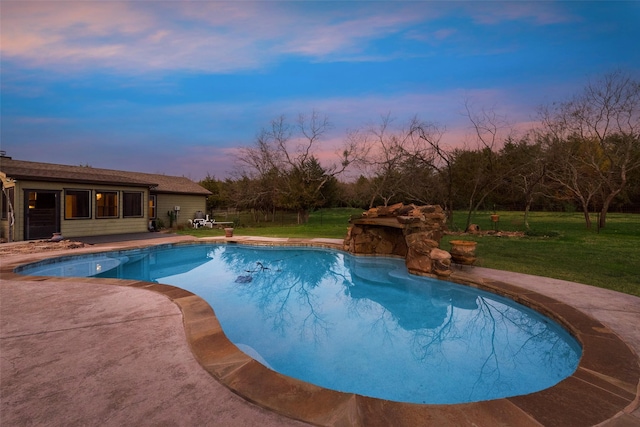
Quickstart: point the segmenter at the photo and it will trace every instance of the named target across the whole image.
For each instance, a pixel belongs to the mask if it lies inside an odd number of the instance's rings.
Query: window
[[[123,192],[123,217],[143,217],[143,192]]]
[[[33,191],[29,191],[28,194],[28,208],[31,209],[35,209],[37,204],[37,192]]]
[[[91,218],[90,202],[91,190],[65,190],[65,219],[87,219]]]
[[[150,195],[149,198],[149,211],[148,215],[150,219],[156,219],[157,217],[156,207],[157,205],[157,196],[155,195]]]
[[[118,218],[118,192],[112,191],[96,191],[96,218]]]

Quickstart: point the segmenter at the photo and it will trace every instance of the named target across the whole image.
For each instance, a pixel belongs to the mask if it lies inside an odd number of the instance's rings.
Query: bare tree
[[[619,71],[614,71],[595,81],[589,82],[579,94],[568,101],[543,110],[542,121],[545,129],[552,137],[552,141],[569,145],[578,145],[578,152],[566,159],[565,163],[571,161],[573,165],[565,165],[564,169],[572,169],[584,173],[582,179],[587,178],[594,181],[582,189],[593,198],[597,194],[601,195],[599,227],[605,227],[607,213],[613,201],[625,188],[628,184],[630,173],[640,168],[640,82]],[[576,191],[576,185],[585,186],[582,182],[572,184],[573,174],[558,177],[560,183]]]
[[[459,183],[460,189],[466,189],[468,211],[467,215],[466,228],[470,225],[472,213],[478,209],[489,195],[501,186],[505,177],[513,171],[505,165],[496,163],[498,156],[497,152],[503,142],[511,137],[512,132],[505,116],[499,114],[493,109],[487,109],[483,108],[478,111],[466,99],[465,104],[465,113],[470,122],[476,145],[475,149],[468,150],[474,157],[474,162],[465,162],[464,167],[471,169],[466,172],[467,183]],[[458,160],[469,155],[459,156]]]
[[[359,164],[370,185],[369,207],[373,206],[376,200],[380,200],[386,205],[395,200],[409,200],[421,203],[433,203],[436,196],[449,202],[452,190],[450,176],[450,155],[445,147],[440,143],[444,130],[433,123],[426,122],[414,117],[405,125],[394,127],[390,114],[381,117],[379,123],[351,133],[352,137],[363,147],[364,158]],[[443,178],[448,183],[443,191]]]
[[[534,140],[536,133],[529,133],[519,140],[514,140],[508,139],[499,153],[499,161],[507,165],[509,170],[511,170],[511,174],[505,177],[505,187],[501,188],[501,192],[513,192],[516,198],[524,201],[524,212],[523,221],[526,228],[529,229],[529,214],[536,195],[544,195],[544,182],[547,171],[546,163],[541,142]]]
[[[320,168],[316,154],[323,137],[331,126],[328,118],[314,111],[308,116],[300,114],[293,125],[288,122],[285,116],[281,116],[271,121],[269,128],[262,129],[258,134],[254,146],[239,149],[237,161],[247,176],[262,183],[259,187],[261,193],[269,195],[273,207],[280,205],[298,210],[298,223],[306,221],[309,209],[314,207],[324,188],[350,165],[356,155],[356,146],[347,140],[336,155],[340,158],[336,163]],[[319,167],[322,173],[318,173]]]
[[[435,123],[422,121],[415,117],[411,120],[410,129],[411,135],[410,144],[407,148],[408,154],[425,168],[436,172],[440,179],[443,180],[444,194],[444,207],[451,225],[453,221],[454,201],[453,172],[452,168],[453,158],[453,150],[442,143],[442,138],[446,130]]]
[[[550,180],[547,190],[552,198],[559,200],[570,200],[578,203],[584,216],[586,227],[591,229],[590,207],[596,195],[600,192],[601,184],[594,176],[584,159],[585,155],[590,149],[582,139],[563,134],[567,131],[562,121],[553,122],[546,113],[543,121],[547,132],[540,137],[545,149],[546,170],[545,175]]]
[[[363,130],[350,131],[349,138],[353,142],[353,146],[357,146],[361,155],[357,163],[363,175],[367,177],[371,184],[371,191],[369,203],[369,207],[373,207],[376,200],[381,199],[385,206],[393,199],[403,193],[405,185],[401,167],[403,158],[406,154],[405,146],[411,133],[403,129],[393,129],[391,125],[393,121],[389,114],[381,117],[379,124],[370,126]]]

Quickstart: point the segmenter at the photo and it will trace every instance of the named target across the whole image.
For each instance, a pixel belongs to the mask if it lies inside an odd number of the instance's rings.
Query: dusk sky
[[[233,154],[238,147],[252,145],[258,132],[281,114],[294,121],[300,113],[326,115],[333,125],[317,156],[330,162],[330,153],[350,129],[362,128],[388,114],[400,125],[415,116],[446,128],[444,139],[450,145],[462,144],[470,131],[468,119],[463,115],[465,100],[478,109],[486,107],[506,116],[517,128],[524,129],[535,119],[538,106],[566,100],[591,81],[618,69],[640,79],[640,2],[600,1],[534,2],[338,1],[234,1],[2,1],[0,5],[1,27],[1,109],[0,148],[15,159],[185,176],[197,181],[208,175],[226,178],[234,168]]]

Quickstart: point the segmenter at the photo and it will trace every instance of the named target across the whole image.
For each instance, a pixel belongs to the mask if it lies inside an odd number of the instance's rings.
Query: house
[[[61,233],[64,238],[98,235],[144,232],[162,223],[166,226],[184,224],[198,212],[206,210],[206,200],[211,192],[185,177],[102,169],[85,166],[73,166],[16,160],[0,153],[0,178],[2,185],[0,228],[0,238],[4,241],[17,241],[52,238],[53,233]]]

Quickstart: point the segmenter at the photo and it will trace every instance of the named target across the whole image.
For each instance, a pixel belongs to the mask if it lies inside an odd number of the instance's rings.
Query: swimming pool
[[[118,252],[80,257],[71,257],[22,269],[20,273],[35,275],[93,275],[155,281],[181,287],[201,296],[213,307],[226,335],[242,350],[271,369],[328,388],[391,400],[421,403],[457,403],[491,399],[529,393],[550,387],[574,372],[580,357],[580,348],[574,339],[554,322],[529,309],[494,295],[451,283],[407,275],[403,260],[352,256],[340,252],[307,248],[273,248],[225,245],[193,245]]]

